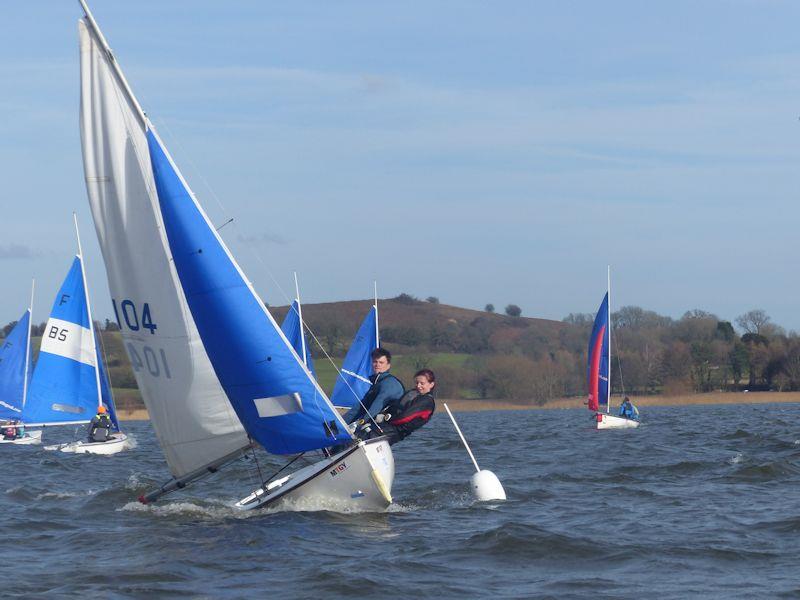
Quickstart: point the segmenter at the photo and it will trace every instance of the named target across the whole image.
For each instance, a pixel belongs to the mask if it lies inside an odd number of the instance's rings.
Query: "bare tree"
[[[759,335],[763,335],[765,326],[770,322],[770,318],[763,309],[754,309],[736,318],[736,324],[747,333]]]

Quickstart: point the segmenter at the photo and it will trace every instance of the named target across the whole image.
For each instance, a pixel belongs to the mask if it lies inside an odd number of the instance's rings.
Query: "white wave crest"
[[[214,505],[197,504],[189,501],[160,504],[143,504],[135,500],[115,509],[119,512],[135,512],[151,514],[158,517],[191,516],[202,517],[217,520],[233,518],[247,518],[259,513],[258,511],[244,512],[237,509],[230,504],[221,503]]]
[[[83,497],[95,495],[98,491],[89,489],[90,490],[85,490],[70,492],[63,492],[53,491],[41,493],[34,497],[35,502],[36,501],[47,499],[63,499]]]

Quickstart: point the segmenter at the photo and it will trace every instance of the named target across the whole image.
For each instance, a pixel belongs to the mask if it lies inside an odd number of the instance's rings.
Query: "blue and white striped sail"
[[[300,310],[299,303],[295,300],[292,304],[282,323],[281,328],[285,336],[292,346],[297,354],[302,358],[305,353],[305,364],[316,380],[316,373],[309,347],[305,338],[300,317]]]
[[[304,367],[299,357],[249,284],[185,183],[153,130],[149,127],[147,134],[151,162],[164,225],[174,263],[186,300],[215,373],[247,433],[267,450],[278,455],[322,448],[352,440],[349,430],[322,390]]]
[[[0,348],[0,419],[21,419],[26,385],[26,377],[30,382],[30,346],[29,342],[30,322],[30,309],[26,311],[6,338]]]
[[[40,350],[23,411],[23,420],[27,423],[42,423],[53,424],[90,421],[98,409],[97,365],[98,361],[92,334],[80,257],[76,257],[57,295],[43,334]]]
[[[371,361],[371,352],[377,348],[378,341],[377,332],[377,307],[373,306],[362,323],[348,351],[335,384],[331,399],[332,403],[337,406],[350,408],[359,403],[371,385],[369,378],[372,372]]]
[[[108,411],[113,427],[116,431],[120,431],[118,420],[105,364],[102,358],[103,354],[100,348],[100,335],[95,327],[95,344],[96,354],[98,358],[99,366],[99,375],[101,394],[101,401]]]

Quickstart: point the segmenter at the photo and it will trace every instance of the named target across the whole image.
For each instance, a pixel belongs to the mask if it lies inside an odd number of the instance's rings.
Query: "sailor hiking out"
[[[372,366],[373,373],[370,377],[371,386],[365,394],[360,403],[352,407],[343,417],[346,423],[352,424],[362,420],[369,422],[373,416],[379,413],[387,406],[393,402],[398,400],[404,395],[404,387],[400,380],[390,373],[392,356],[388,350],[378,347],[371,352]]]
[[[433,392],[435,385],[435,374],[429,369],[422,369],[415,374],[415,388],[408,391],[399,399],[392,402],[375,416],[375,425],[367,421],[356,431],[356,435],[362,439],[368,439],[380,436],[387,436],[391,445],[402,440],[427,423],[435,411],[435,403]]]

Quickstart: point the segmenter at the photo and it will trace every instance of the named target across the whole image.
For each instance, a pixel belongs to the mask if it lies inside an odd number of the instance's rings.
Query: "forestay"
[[[26,311],[5,339],[0,350],[0,419],[20,419],[22,411],[27,383],[30,379],[30,346],[29,342],[30,324],[30,309]]]
[[[369,378],[372,372],[371,361],[371,352],[378,346],[377,323],[377,307],[373,306],[362,323],[348,351],[335,384],[331,399],[335,406],[350,408],[359,403],[371,385]]]
[[[609,393],[609,377],[610,371],[609,367],[610,331],[608,299],[608,292],[604,297],[595,319],[591,336],[589,341],[587,375],[589,392],[588,405],[589,410],[597,411],[600,405],[607,405]]]
[[[101,393],[101,401],[108,411],[113,427],[114,431],[120,431],[116,410],[107,373],[107,369],[104,360],[104,356],[101,350],[99,337],[99,333],[95,327],[95,348],[98,359],[99,377]]]
[[[99,403],[97,367],[97,360],[86,295],[81,260],[78,255],[74,260],[56,297],[42,336],[41,346],[23,411],[23,420],[27,423],[59,424],[89,421],[95,414]]]
[[[179,284],[165,236],[148,152],[145,117],[122,76],[114,67],[113,59],[94,23],[88,17],[79,22],[81,58],[81,134],[86,182],[92,213],[106,268],[112,300],[124,343],[153,426],[173,476],[181,477],[233,456],[250,443],[214,373]]]
[[[303,363],[243,274],[178,171],[154,130],[150,128],[147,133],[153,170],[164,225],[173,259],[188,305],[216,374],[247,433],[270,452],[280,454],[294,453],[322,448],[352,440],[348,428]]]
[[[281,325],[281,330],[296,352],[301,358],[305,356],[305,364],[316,380],[316,374],[311,353],[304,335],[303,326],[300,315],[300,306],[298,302],[294,300]]]

